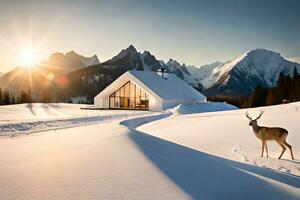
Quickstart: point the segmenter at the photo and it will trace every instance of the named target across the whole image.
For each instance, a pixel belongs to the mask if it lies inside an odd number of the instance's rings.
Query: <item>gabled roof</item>
[[[127,81],[132,80],[136,84],[144,89],[146,92],[163,100],[190,100],[192,99],[196,101],[205,101],[206,97],[175,75],[168,72],[166,80],[155,72],[132,70],[125,73],[117,79],[100,93],[99,92],[99,96],[108,95],[113,92],[115,92],[111,90],[115,89],[115,90],[122,86]]]
[[[165,100],[191,99],[207,100],[206,99],[206,97],[189,85],[174,74],[170,73],[167,74],[167,78],[165,79],[155,72],[143,71],[132,70],[127,72],[134,76],[136,78],[140,81],[162,99]]]

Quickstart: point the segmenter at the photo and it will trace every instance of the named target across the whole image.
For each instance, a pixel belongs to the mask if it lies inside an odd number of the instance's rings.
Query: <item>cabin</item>
[[[96,96],[94,98],[94,107],[100,109],[122,109],[139,110],[162,111],[176,106],[180,104],[192,104],[206,102],[207,98],[202,94],[172,73],[167,73],[163,70],[156,72],[132,70],[125,73],[108,86]]]

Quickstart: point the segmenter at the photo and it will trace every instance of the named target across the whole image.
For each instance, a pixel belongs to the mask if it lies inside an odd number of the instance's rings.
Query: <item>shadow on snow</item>
[[[300,199],[300,178],[296,176],[288,174],[276,172],[269,169],[259,167],[230,160],[204,153],[190,148],[152,136],[136,130],[130,129],[128,136],[134,143],[144,154],[147,158],[155,164],[157,168],[165,174],[171,180],[194,199],[279,199]]]

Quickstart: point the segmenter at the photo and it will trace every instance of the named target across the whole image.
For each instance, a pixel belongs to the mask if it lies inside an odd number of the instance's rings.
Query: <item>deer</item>
[[[248,112],[246,112],[246,116],[249,120],[249,126],[251,126],[256,137],[261,140],[262,144],[261,157],[263,157],[264,151],[265,148],[267,156],[268,158],[269,156],[268,154],[267,141],[275,141],[279,144],[278,145],[282,147],[282,151],[278,158],[278,159],[282,159],[281,158],[284,153],[286,149],[286,146],[289,150],[291,155],[292,160],[294,160],[293,152],[292,150],[292,146],[286,142],[286,139],[288,135],[288,131],[286,129],[279,127],[271,127],[259,126],[257,122],[257,121],[261,116],[265,112],[261,110],[258,116],[254,119],[251,118],[253,117],[250,117]]]

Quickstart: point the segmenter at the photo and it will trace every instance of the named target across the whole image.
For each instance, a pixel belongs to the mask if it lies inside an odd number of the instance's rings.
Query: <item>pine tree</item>
[[[29,101],[28,94],[22,89],[20,92],[20,94],[17,99],[17,102],[20,103],[28,103]]]
[[[274,94],[274,89],[272,88],[270,89],[269,89],[267,94],[266,103],[267,106],[274,105],[276,101],[275,100],[276,96]]]
[[[293,81],[294,87],[293,85],[295,92],[295,100],[293,101],[300,101],[300,75],[297,71],[296,67],[295,66]]]
[[[9,91],[4,91],[4,93],[3,97],[4,95],[3,100],[3,104],[5,105],[9,105],[10,103],[10,96]]]
[[[0,105],[3,105],[3,93],[1,87],[0,90]]]
[[[264,106],[266,101],[267,96],[266,89],[265,91],[259,83],[255,90],[252,96],[251,101],[251,107],[255,107]]]
[[[11,104],[16,104],[16,100],[15,96],[11,96]]]
[[[45,89],[44,88],[42,95],[42,102],[45,103],[50,103],[51,99],[51,95],[50,90],[49,88]]]
[[[27,91],[27,98],[25,103],[32,103],[32,97],[31,88],[29,87]]]
[[[293,75],[293,79],[292,77],[290,86],[289,95],[289,99],[292,101],[296,101],[297,93],[297,78],[298,74],[296,66],[294,69]]]

